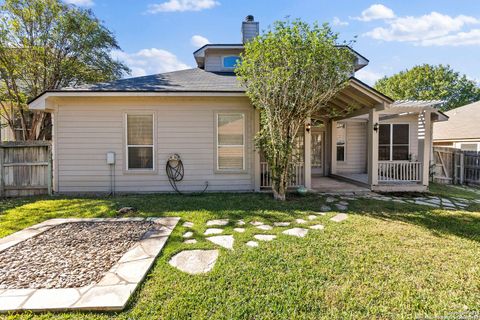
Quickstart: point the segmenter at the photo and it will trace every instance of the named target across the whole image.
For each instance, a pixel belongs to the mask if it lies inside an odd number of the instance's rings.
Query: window
[[[244,170],[244,149],[245,145],[244,132],[244,124],[245,120],[244,114],[240,113],[219,113],[217,116],[217,170]]]
[[[463,143],[460,146],[461,150],[466,151],[477,151],[477,144]]]
[[[384,161],[409,160],[409,124],[380,124],[379,129],[379,160]]]
[[[240,61],[240,57],[238,56],[225,56],[227,57],[223,57],[223,67],[226,68],[232,68],[232,69],[236,67],[238,62]]]
[[[154,130],[154,123],[153,125],[154,118],[152,114],[126,114],[127,138],[127,170],[137,170],[141,169],[146,170],[154,170],[154,140],[153,136]]]
[[[344,123],[337,123],[337,130],[336,128],[337,136],[336,144],[337,152],[337,161],[345,161],[346,157],[346,124]]]

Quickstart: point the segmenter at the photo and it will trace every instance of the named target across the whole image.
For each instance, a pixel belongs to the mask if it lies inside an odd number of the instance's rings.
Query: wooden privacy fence
[[[35,195],[48,194],[52,194],[52,163],[50,142],[41,141],[30,141],[26,142],[9,142],[0,144],[0,196],[5,197],[28,196]]]
[[[435,182],[447,184],[469,184],[480,185],[480,152],[464,151],[458,149],[446,147],[434,147],[433,154],[434,163],[433,174],[433,178]]]

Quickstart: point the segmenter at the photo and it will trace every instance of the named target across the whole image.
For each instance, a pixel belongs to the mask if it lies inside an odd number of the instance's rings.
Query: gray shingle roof
[[[110,82],[63,88],[61,91],[132,91],[161,92],[195,92],[199,91],[206,92],[243,92],[245,91],[239,84],[234,73],[228,72],[207,72],[197,68],[166,73],[123,79]]]

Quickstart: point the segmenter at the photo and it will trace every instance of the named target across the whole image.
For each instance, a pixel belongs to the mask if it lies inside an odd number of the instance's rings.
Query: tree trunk
[[[285,168],[281,170],[280,171],[280,177],[272,179],[272,187],[274,198],[275,200],[284,201],[286,200],[287,183],[288,177],[288,167]]]

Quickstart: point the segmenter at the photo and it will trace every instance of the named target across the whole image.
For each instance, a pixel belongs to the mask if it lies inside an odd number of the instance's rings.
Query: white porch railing
[[[297,163],[292,165],[291,172],[291,177],[287,187],[295,187],[304,186],[305,180],[304,167],[304,163]],[[261,175],[260,188],[266,188],[271,187],[271,177],[267,162],[261,162],[260,165],[261,171]]]
[[[415,161],[378,161],[378,182],[421,182],[421,175],[422,163]]]

